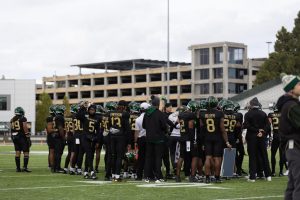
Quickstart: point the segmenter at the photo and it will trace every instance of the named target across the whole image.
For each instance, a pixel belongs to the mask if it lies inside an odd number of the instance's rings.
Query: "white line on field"
[[[57,176],[58,174],[44,175],[33,175],[29,174],[27,175],[13,176],[0,176],[0,178],[17,178],[32,177],[42,177],[53,176]]]
[[[100,186],[98,185],[75,185],[71,186],[56,186],[40,187],[33,187],[17,188],[10,188],[0,189],[0,191],[4,191],[17,190],[29,190],[44,189],[52,189],[67,188],[83,187],[87,187]]]
[[[267,196],[253,197],[249,197],[237,198],[223,199],[214,199],[217,200],[241,200],[256,199],[261,199],[276,198],[281,198],[284,196],[282,195],[278,195],[276,196]]]

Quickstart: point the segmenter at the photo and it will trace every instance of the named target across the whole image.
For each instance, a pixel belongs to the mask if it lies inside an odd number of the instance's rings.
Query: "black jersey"
[[[140,115],[136,113],[132,113],[131,115],[130,113],[129,122],[130,128],[132,132],[135,132],[136,129],[135,124],[136,120],[139,116]]]
[[[229,112],[224,112],[224,124],[225,130],[227,133],[228,134],[234,134],[236,130],[236,126],[239,121],[238,122],[237,115],[235,113]]]
[[[271,123],[273,128],[273,134],[277,134],[278,135],[279,126],[279,122],[281,114],[278,112],[272,112],[274,113],[269,113],[268,116],[269,119],[271,119]]]
[[[101,118],[101,129],[102,129],[104,133],[108,134],[109,130],[109,113],[105,113],[107,114],[103,114]]]
[[[85,117],[84,121],[83,122],[83,132],[86,134],[90,134],[95,135],[99,133],[100,131],[100,121],[99,116],[98,118],[95,114],[94,116],[89,116]]]
[[[53,119],[53,124],[54,132],[55,134],[60,136],[63,137],[64,137],[64,133],[60,132],[59,131],[59,130],[61,127],[64,131],[65,127],[65,123],[64,116],[60,115],[56,115]]]
[[[182,112],[184,113],[180,113],[178,117],[180,125],[180,129],[181,139],[182,141],[186,141],[190,140],[191,141],[195,141],[196,138],[195,133],[195,125],[193,125],[193,129],[191,131],[189,127],[189,123],[192,119],[194,124],[196,119],[196,115],[194,113],[190,112]]]
[[[26,117],[22,116],[15,116],[10,120],[11,128],[11,133],[18,133],[24,135],[25,135],[25,132],[23,128],[23,123],[26,122],[27,122],[27,121]]]
[[[68,136],[74,135],[73,134],[74,130],[73,129],[74,125],[73,127],[73,120],[72,116],[68,116],[64,118],[65,124],[65,131]]]
[[[130,135],[130,130],[129,118],[130,116],[128,112],[117,111],[113,111],[109,113],[109,117],[108,128],[111,134],[114,135]]]
[[[224,116],[223,112],[220,111],[215,109],[210,109],[205,113],[201,113],[200,120],[201,120],[204,127],[205,134],[205,138],[207,139],[212,138],[221,138],[221,136],[222,136],[220,127],[221,119],[225,117]]]

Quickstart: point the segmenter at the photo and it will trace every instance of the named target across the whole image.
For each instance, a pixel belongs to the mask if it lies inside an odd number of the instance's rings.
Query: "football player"
[[[77,115],[83,124],[83,134],[82,138],[81,143],[83,150],[84,153],[86,154],[85,161],[84,178],[86,179],[90,178],[94,180],[97,179],[96,173],[94,172],[93,163],[93,159],[95,150],[95,146],[100,129],[100,121],[98,117],[96,115],[96,105],[92,104],[91,103],[88,107],[87,112],[86,111],[86,106],[82,105],[79,110]],[[90,171],[90,176],[89,174]]]
[[[65,159],[64,172],[66,174],[69,172],[68,167],[71,162],[74,158],[74,144],[75,140],[73,127],[73,122],[72,113],[71,113],[68,115],[67,113],[64,119],[65,119],[65,144],[67,145],[68,149],[68,153]]]
[[[231,146],[228,140],[224,125],[224,115],[221,111],[217,110],[218,101],[215,97],[211,96],[206,99],[207,105],[207,113],[200,115],[200,126],[204,126],[205,132],[205,153],[206,157],[205,164],[206,183],[210,183],[211,181],[210,177],[211,173],[211,158],[214,162],[214,172],[216,183],[221,183],[220,175],[221,163],[223,152],[223,141],[229,149]]]
[[[52,172],[54,172],[54,157],[55,159],[54,152],[54,136],[52,135],[54,132],[54,123],[53,123],[55,116],[55,111],[56,107],[55,105],[51,105],[49,108],[49,115],[46,120],[46,127],[47,139],[47,143],[49,151],[48,156],[48,165]]]
[[[280,169],[279,176],[283,176],[283,166],[285,162],[284,161],[283,150],[280,145],[281,142],[279,132],[278,133],[279,127],[279,123],[280,117],[281,115],[276,106],[274,102],[269,108],[272,111],[268,114],[268,118],[272,126],[273,134],[271,137],[271,161],[271,176],[276,176],[275,172],[276,160],[276,154],[278,149],[279,149],[279,153],[280,163],[279,161]]]
[[[12,140],[14,144],[16,155],[15,153],[16,172],[22,172],[20,171],[27,172],[31,172],[28,168],[29,156],[29,152],[31,144],[30,138],[30,134],[28,130],[27,124],[27,120],[25,116],[25,112],[23,108],[21,107],[17,107],[14,111],[15,115],[10,121],[11,129]],[[24,156],[24,163],[23,168],[21,171],[20,164],[20,160],[21,152],[23,152]]]
[[[110,137],[111,151],[111,159],[112,175],[113,181],[119,182],[123,180],[121,179],[120,175],[122,166],[122,160],[125,154],[126,144],[129,151],[131,148],[131,144],[132,138],[131,131],[129,123],[129,114],[126,110],[127,105],[125,101],[122,100],[118,102],[118,104],[117,108],[115,111],[111,111],[109,114],[109,123],[108,125]]]

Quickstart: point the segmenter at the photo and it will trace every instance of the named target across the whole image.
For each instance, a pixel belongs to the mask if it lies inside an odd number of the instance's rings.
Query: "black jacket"
[[[271,129],[270,128],[270,124],[267,116],[266,113],[258,109],[254,108],[250,110],[245,114],[244,123],[244,128],[248,129],[247,130],[247,133],[246,138],[251,138],[256,137],[259,132],[259,129],[263,129],[265,133],[264,137],[265,136],[268,135]]]
[[[296,116],[291,116],[292,113],[294,113],[293,111],[298,109],[299,111],[300,105],[298,99],[296,99],[291,96],[287,95],[283,95],[278,99],[277,104],[278,109],[281,114],[279,125],[279,133],[283,140],[286,140],[293,139],[299,142],[300,142],[300,128],[298,127],[297,127],[296,123],[299,123],[299,114],[295,115]]]
[[[165,114],[156,108],[154,107],[150,107],[146,112],[143,119],[143,123],[142,125],[143,127],[146,131],[146,140],[147,142],[158,143],[163,143],[165,139],[165,134],[167,130],[167,122]]]

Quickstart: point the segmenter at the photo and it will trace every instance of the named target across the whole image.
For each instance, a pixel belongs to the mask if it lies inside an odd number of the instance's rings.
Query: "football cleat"
[[[189,182],[194,183],[198,182],[198,179],[194,176],[190,176],[189,178]]]
[[[155,180],[155,183],[161,183],[166,182],[162,179],[159,179]]]
[[[21,172],[21,170],[22,169],[18,168],[17,167],[16,172]]]
[[[175,178],[175,182],[181,182],[181,180],[180,176],[176,176]]]
[[[91,172],[91,179],[96,180],[97,178],[96,173],[95,172]]]
[[[29,173],[32,172],[32,171],[27,168],[23,168],[23,170],[21,171]]]
[[[150,179],[148,178],[146,178],[145,181],[146,183],[150,183]]]
[[[89,179],[89,177],[88,172],[84,172],[84,179]]]
[[[210,178],[206,178],[205,181],[206,184],[210,184],[211,183],[211,179]]]

